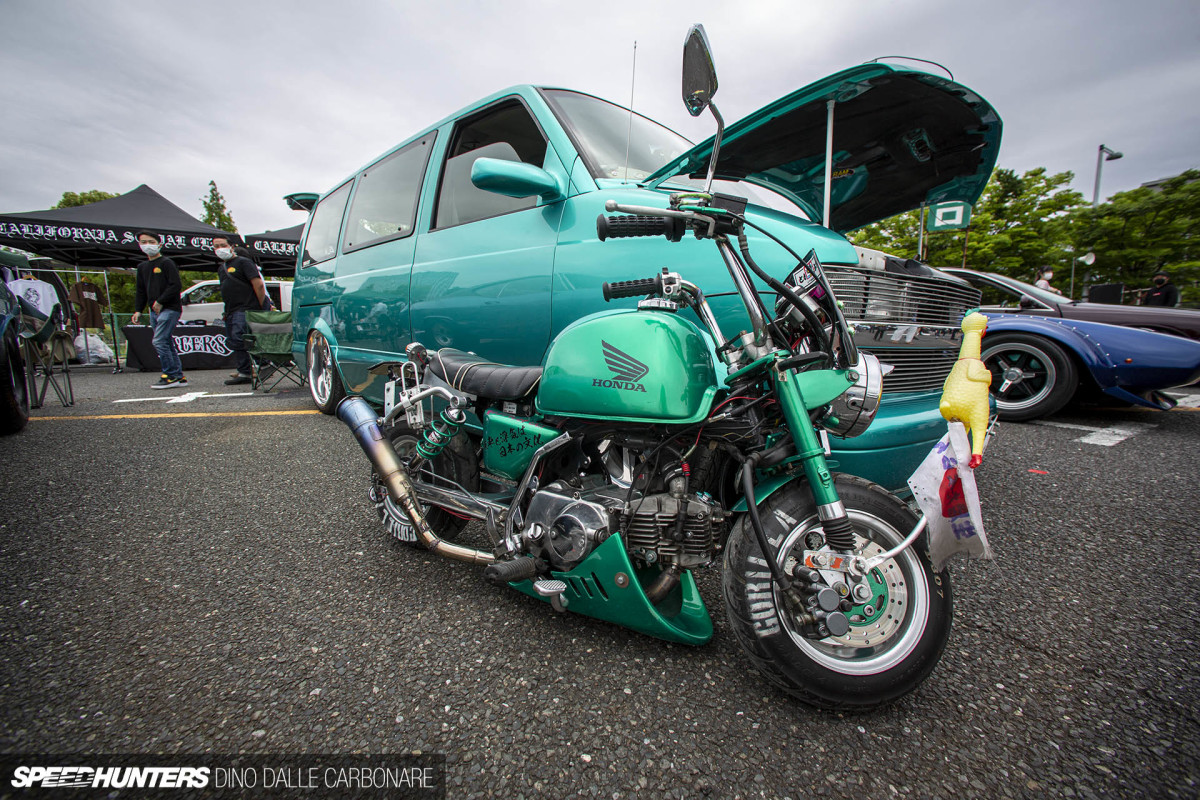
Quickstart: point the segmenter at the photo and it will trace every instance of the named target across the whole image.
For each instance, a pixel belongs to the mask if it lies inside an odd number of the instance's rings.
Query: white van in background
[[[217,321],[223,324],[224,305],[218,280],[199,281],[181,293],[182,311],[180,321],[199,321],[210,322]],[[291,311],[292,281],[264,279],[265,286],[276,310]]]

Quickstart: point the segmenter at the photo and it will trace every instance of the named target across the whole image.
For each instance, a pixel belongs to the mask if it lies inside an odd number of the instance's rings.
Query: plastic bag
[[[984,531],[981,508],[973,470],[967,466],[971,456],[971,449],[963,423],[950,422],[948,431],[926,457],[907,482],[915,499],[927,518],[930,544],[930,556],[935,570],[940,571],[952,556],[961,553],[968,557],[989,560],[994,557]]]
[[[86,359],[89,364],[106,364],[115,362],[115,356],[113,350],[99,335],[81,330],[73,342],[78,356],[81,360]]]

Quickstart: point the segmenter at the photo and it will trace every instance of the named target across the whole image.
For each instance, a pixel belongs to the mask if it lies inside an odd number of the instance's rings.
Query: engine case
[[[723,542],[725,512],[719,507],[711,504],[694,495],[680,498],[667,494],[653,494],[633,501],[620,519],[620,527],[624,534],[627,549],[634,559],[648,564],[673,565],[686,569],[708,565],[715,559]],[[683,516],[682,526],[679,521],[681,512]]]

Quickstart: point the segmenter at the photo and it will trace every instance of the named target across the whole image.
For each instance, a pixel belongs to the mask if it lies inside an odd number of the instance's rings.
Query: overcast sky
[[[1098,145],[1104,143],[1126,155],[1103,166],[1103,196],[1200,165],[1200,6],[1196,0],[989,0],[782,0],[778,2],[538,2],[534,0],[411,2],[375,0],[228,2],[0,0],[0,73],[3,77],[3,132],[0,136],[0,214],[49,208],[67,191],[104,190],[120,194],[146,183],[198,218],[209,180],[215,180],[242,234],[285,227],[304,221],[280,200],[292,191],[325,191],[386,148],[487,94],[520,82],[574,88],[628,105],[634,42],[638,41],[634,108],[698,141],[713,133],[712,117],[689,118],[679,98],[681,46],[690,23],[705,24],[721,81],[716,101],[728,123],[826,74],[879,56],[904,55],[937,61],[992,103],[1005,122],[1000,167],[1075,172],[1074,187],[1091,199]]]

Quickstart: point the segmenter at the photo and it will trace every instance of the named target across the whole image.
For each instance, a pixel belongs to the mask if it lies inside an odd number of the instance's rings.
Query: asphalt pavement
[[[1200,632],[1195,581],[1200,574],[1197,459],[1200,412],[1099,410],[1062,413],[1045,424],[1002,424],[977,475],[996,562],[952,564],[956,624],[941,664],[921,689],[887,709],[855,715],[814,711],[769,686],[742,655],[725,620],[716,569],[700,574],[700,587],[715,620],[714,640],[699,649],[669,644],[582,616],[557,615],[545,604],[484,582],[480,571],[388,540],[366,498],[369,467],[342,423],[312,412],[305,389],[243,396],[249,387],[224,387],[222,372],[193,372],[187,390],[151,391],[154,374],[77,371],[75,408],[46,403],[22,433],[0,440],[0,749],[6,752],[101,753],[444,753],[449,797],[981,797],[1196,797],[1200,792]]]

